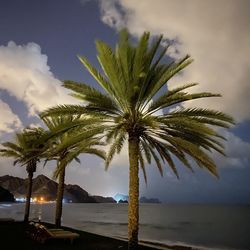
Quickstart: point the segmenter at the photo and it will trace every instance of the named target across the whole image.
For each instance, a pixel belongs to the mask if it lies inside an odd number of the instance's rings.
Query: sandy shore
[[[0,225],[1,245],[6,246],[8,250],[21,248],[27,250],[41,250],[39,249],[48,250],[62,250],[66,249],[79,250],[94,250],[123,249],[127,249],[127,241],[119,239],[111,238],[86,232],[65,227],[63,228],[77,233],[81,236],[75,240],[73,244],[66,240],[50,240],[43,244],[29,238],[25,232],[27,231],[27,225],[22,222],[8,221],[0,221]],[[138,250],[166,249],[179,250],[190,250],[194,248],[186,246],[168,246],[160,244],[148,242],[145,241],[140,243]],[[47,223],[43,223],[49,227],[53,227],[53,225]]]

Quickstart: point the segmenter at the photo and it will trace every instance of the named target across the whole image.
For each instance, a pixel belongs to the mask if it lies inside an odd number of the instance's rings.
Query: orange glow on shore
[[[46,202],[46,199],[43,197],[34,197],[32,200],[32,202],[37,202],[41,203]]]

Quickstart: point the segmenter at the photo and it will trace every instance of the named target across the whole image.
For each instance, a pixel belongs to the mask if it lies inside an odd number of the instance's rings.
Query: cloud
[[[121,29],[120,28],[125,25],[124,24],[123,15],[121,11],[121,6],[119,3],[119,1],[110,0],[106,0],[104,1],[99,1],[101,13],[101,20],[106,24],[113,28]]]
[[[236,1],[232,0],[222,0],[216,1],[216,6],[213,1],[204,1],[194,0],[190,1],[152,0],[139,1],[127,0],[100,1],[102,17],[102,21],[112,27],[118,29],[123,26],[127,26],[132,34],[140,36],[144,30],[149,30],[153,34],[158,34],[162,33],[167,39],[179,41],[171,50],[171,54],[174,58],[188,53],[195,59],[194,63],[186,69],[184,74],[174,80],[171,85],[179,84],[189,82],[198,82],[201,84],[193,90],[200,91],[209,91],[222,94],[224,98],[212,98],[195,101],[194,105],[217,109],[224,111],[234,116],[239,122],[250,119],[249,98],[250,100],[250,61],[248,56],[249,52],[250,36],[249,28],[250,18],[249,10],[250,6],[250,2],[247,0]]]
[[[249,165],[250,161],[250,155],[249,157],[250,147],[250,143],[243,141],[242,139],[227,131],[225,131],[221,134],[227,139],[227,143],[223,143],[225,144],[225,149],[226,157],[220,155],[215,153],[213,153],[213,157],[218,167],[225,168],[244,168]]]
[[[16,129],[18,129],[22,127],[22,123],[17,115],[13,113],[11,109],[8,104],[0,100],[1,120],[0,118],[0,134],[3,132],[8,133],[12,132]]]
[[[25,45],[17,45],[11,41],[5,46],[0,46],[0,89],[4,89],[11,95],[24,102],[28,109],[29,115],[33,115],[47,108],[59,104],[74,103],[77,101],[68,95],[65,89],[61,87],[61,82],[55,78],[48,65],[48,60],[47,56],[41,53],[41,49],[39,45],[35,43],[29,43]]]

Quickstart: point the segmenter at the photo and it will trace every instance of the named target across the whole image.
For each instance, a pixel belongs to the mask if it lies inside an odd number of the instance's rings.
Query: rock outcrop
[[[116,203],[116,202],[112,197],[108,197],[96,196],[92,196],[95,200],[97,203]]]
[[[119,193],[115,195],[114,198],[118,203],[128,203],[129,199],[128,195],[120,194]],[[139,200],[140,203],[161,203],[161,201],[157,198],[148,198],[144,196],[142,196]]]
[[[14,197],[15,196],[11,193],[6,189],[0,186],[0,202],[13,202],[15,201]]]

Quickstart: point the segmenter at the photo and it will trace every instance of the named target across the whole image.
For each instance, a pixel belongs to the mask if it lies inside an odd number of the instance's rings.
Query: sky
[[[63,80],[72,80],[87,83],[97,88],[97,85],[78,60],[77,55],[84,55],[97,67],[95,40],[100,39],[114,47],[120,29],[126,27],[135,40],[145,31],[150,31],[153,36],[163,34],[166,42],[170,41],[172,45],[166,54],[176,60],[189,53],[195,61],[181,74],[168,82],[168,89],[183,83],[196,82],[200,83],[194,91],[208,91],[222,94],[222,98],[214,98],[192,101],[190,106],[213,108],[228,113],[236,119],[236,125],[230,129],[220,131],[228,139],[224,144],[227,157],[222,157],[216,154],[212,155],[218,165],[219,180],[211,176],[207,171],[195,167],[195,173],[191,173],[177,163],[181,180],[176,179],[167,166],[164,170],[164,177],[161,177],[155,165],[146,166],[148,181],[147,186],[140,173],[140,195],[159,198],[162,202],[179,203],[250,203],[250,110],[249,106],[250,94],[250,29],[250,0],[220,0],[216,1],[182,0],[146,0],[140,1],[124,0],[0,0],[0,143],[12,139],[15,132],[27,126],[42,125],[37,115],[45,109],[54,105],[78,103],[78,101],[68,95],[68,91],[61,86]],[[127,148],[125,147],[121,154],[115,157],[108,171],[104,171],[104,163],[95,156],[81,155],[81,164],[73,163],[66,168],[66,183],[77,184],[92,194],[107,196],[113,196],[117,193],[128,194],[128,163]],[[26,172],[24,167],[12,166],[12,159],[0,158],[0,176],[7,174],[25,178]],[[35,175],[44,174],[51,178],[56,164],[52,161],[46,168],[40,164]]]

